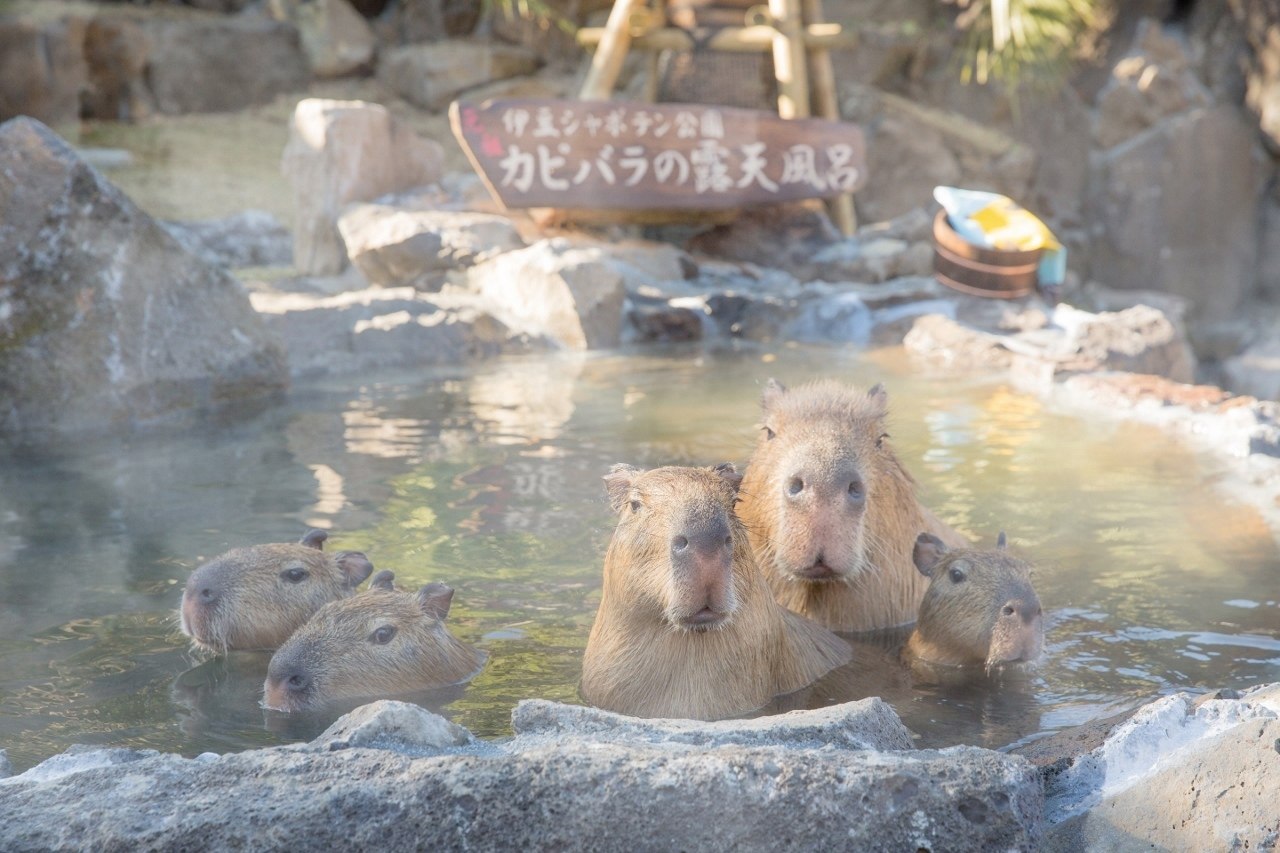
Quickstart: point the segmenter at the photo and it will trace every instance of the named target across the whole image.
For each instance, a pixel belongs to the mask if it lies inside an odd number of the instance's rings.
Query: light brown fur
[[[907,663],[952,667],[981,667],[988,671],[1001,664],[1030,662],[1038,656],[1043,644],[1042,609],[1030,578],[1030,566],[1006,551],[1002,533],[995,549],[948,549],[938,538],[921,533],[914,548],[916,567],[930,582],[920,608],[917,624],[901,654]]]
[[[918,501],[914,480],[893,453],[886,430],[887,395],[879,385],[867,392],[826,379],[787,390],[771,380],[764,393],[761,435],[743,479],[738,510],[778,603],[831,629],[841,631],[868,631],[912,623],[928,583],[913,566],[912,551],[917,532],[926,529],[952,545],[961,546],[965,541]],[[802,506],[789,491],[797,482],[809,502]],[[803,573],[827,572],[827,579],[809,579]]]
[[[607,480],[619,521],[605,558],[603,594],[584,656],[581,694],[587,702],[606,709],[639,716],[715,720],[744,714],[765,706],[773,697],[799,690],[850,658],[849,645],[826,630],[776,605],[754,560],[743,527],[733,512],[737,479],[730,465],[718,469],[665,467],[644,473],[618,465]],[[667,543],[689,529],[720,529],[730,538],[724,558],[730,577],[725,588],[710,582],[706,596],[676,570]],[[702,631],[684,621],[705,606],[723,612],[725,620]]]
[[[264,706],[279,711],[301,711],[339,699],[396,695],[464,682],[480,671],[487,658],[486,653],[455,638],[444,623],[454,591],[440,583],[429,584],[416,592],[393,589],[391,573],[383,570],[364,593],[325,605],[272,656],[264,686]]]
[[[220,653],[235,650],[269,650],[277,648],[325,603],[351,595],[374,569],[363,553],[347,551],[326,554],[321,548],[328,534],[312,529],[298,544],[276,543],[233,549],[195,569],[185,588],[180,613],[180,626],[197,647]]]

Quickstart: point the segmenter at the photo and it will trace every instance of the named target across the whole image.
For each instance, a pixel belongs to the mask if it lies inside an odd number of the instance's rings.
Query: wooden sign
[[[865,182],[865,143],[857,125],[819,119],[785,120],[769,112],[726,107],[632,102],[525,99],[452,104],[450,114],[452,130],[494,197],[505,207],[593,208],[635,210],[670,209],[724,209],[810,198],[824,198],[852,192]]]

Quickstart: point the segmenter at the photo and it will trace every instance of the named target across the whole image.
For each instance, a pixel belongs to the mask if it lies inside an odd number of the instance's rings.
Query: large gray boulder
[[[1131,289],[1158,288],[1189,300],[1192,321],[1217,322],[1228,318],[1255,293],[1257,279],[1258,219],[1265,174],[1256,126],[1235,106],[1223,105],[1190,110],[1163,120],[1129,140],[1097,155],[1087,204],[1091,231],[1091,260],[1095,278],[1112,287]]]
[[[297,213],[295,222],[294,263],[302,272],[314,275],[335,274],[347,266],[346,250],[336,224],[344,208],[352,202],[370,201],[382,195],[436,182],[443,170],[443,151],[438,143],[418,137],[412,130],[396,121],[384,106],[372,103],[307,98],[297,103],[290,125],[290,136],[282,156],[282,170],[294,189]]]
[[[368,23],[347,0],[319,0],[315,2],[300,0],[268,0],[268,9],[275,19],[294,25],[300,34],[301,42],[311,72],[318,77],[335,77],[350,73],[370,64],[375,56],[376,39]]]
[[[419,210],[383,204],[358,204],[348,209],[338,220],[338,227],[351,262],[371,284],[386,286],[409,284],[428,290],[438,290],[447,271],[467,267],[525,245],[510,219],[499,215],[463,211]]]
[[[0,402],[0,432],[45,430],[64,432],[149,421],[277,392],[287,383],[283,351],[251,306],[245,289],[234,279],[192,255],[46,127],[33,119],[19,118],[0,125]]]
[[[384,702],[382,712],[356,711],[363,719],[352,731],[382,729],[381,717],[392,714],[385,737],[355,744],[326,734],[308,747],[284,747],[193,759],[134,750],[98,750],[57,757],[0,783],[0,847],[6,850],[81,849],[154,849],[264,847],[429,849],[770,850],[854,849],[979,851],[1036,848],[1041,839],[1043,794],[1035,770],[1023,759],[973,747],[923,751],[876,752],[838,742],[817,748],[702,742],[610,743],[562,731],[555,742],[520,736],[505,744],[470,743],[424,710]]]
[[[577,246],[563,239],[542,240],[525,249],[505,253],[469,269],[467,277],[470,285],[481,297],[486,308],[512,329],[534,336],[546,337],[567,349],[590,349],[614,347],[620,343],[627,265],[609,257],[607,251],[591,246]]]
[[[279,94],[304,88],[310,77],[297,30],[291,26],[255,16],[183,18],[150,20],[146,27],[151,45],[146,74],[156,107],[162,113],[223,112],[267,102]]]

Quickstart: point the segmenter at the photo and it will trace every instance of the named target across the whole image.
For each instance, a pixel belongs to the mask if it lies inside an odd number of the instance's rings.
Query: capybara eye
[[[890,437],[888,433],[883,433],[876,439],[876,447],[881,448],[885,439]]]
[[[764,426],[763,429],[766,435],[766,440],[772,440],[776,437],[776,433],[772,429],[767,426]]]
[[[724,543],[726,547],[732,547],[732,535],[725,537]]]
[[[1015,610],[1011,605],[1005,605],[1002,609],[1002,614],[1006,616],[1010,616],[1014,614]]]
[[[632,512],[638,512],[641,508],[641,501],[632,499],[630,502],[630,507]]]
[[[387,644],[396,635],[396,630],[395,626],[389,625],[384,625],[375,630],[370,636],[370,641],[376,644],[383,645]]]
[[[280,577],[287,582],[296,584],[305,580],[309,577],[309,573],[306,569],[299,567],[292,567],[281,572]]]
[[[793,477],[788,484],[788,493],[793,496],[798,494],[804,489],[804,483],[802,479],[798,477]]]
[[[862,492],[862,483],[859,481],[851,481],[848,487],[848,493],[852,496],[860,496]]]
[[[962,583],[966,578],[965,572],[958,568],[954,567],[950,569],[949,576],[953,583]]]

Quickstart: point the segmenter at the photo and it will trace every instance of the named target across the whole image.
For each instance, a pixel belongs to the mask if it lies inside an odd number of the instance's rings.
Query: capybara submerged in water
[[[321,548],[328,535],[322,530],[310,530],[298,544],[269,544],[233,549],[195,569],[185,587],[180,614],[181,629],[197,645],[216,652],[236,650],[272,650],[283,644],[291,634],[326,603],[352,594],[374,569],[364,553],[349,551],[326,553]]]
[[[788,389],[771,379],[763,392],[761,433],[743,479],[738,510],[762,568],[779,603],[835,631],[864,631],[894,627],[912,622],[928,582],[914,566],[912,555],[916,534],[923,529],[956,546],[965,544],[963,538],[939,521],[916,497],[914,481],[893,452],[885,424],[889,396],[879,384],[866,392],[827,379]]]
[[[605,479],[612,509],[620,516],[605,559],[602,598],[584,656],[580,694],[590,705],[637,716],[713,720],[744,714],[765,706],[775,697],[799,690],[850,659],[849,645],[828,631],[777,605],[752,555],[744,530],[733,510],[740,478],[729,464],[713,468],[664,467],[646,472],[618,464]]]
[[[444,622],[451,605],[453,590],[443,583],[429,583],[416,592],[394,589],[392,572],[382,570],[364,593],[325,605],[282,646],[271,659],[264,685],[264,706],[279,711],[303,711],[337,699],[390,696],[454,684],[468,680],[482,669],[488,654],[453,637]]]
[[[914,561],[921,575],[930,579],[915,628],[903,650],[903,660],[913,664],[919,662],[931,665],[984,667],[987,672],[1003,664],[1029,662],[1039,656],[1043,643],[1042,607],[1031,582],[1029,565],[1006,551],[1004,534],[1000,533],[995,550],[949,549],[941,540],[927,533],[919,534],[914,550]]]

